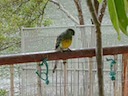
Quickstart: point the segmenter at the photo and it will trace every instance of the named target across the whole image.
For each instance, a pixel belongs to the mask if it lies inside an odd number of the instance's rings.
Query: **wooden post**
[[[63,60],[64,68],[64,96],[67,96],[67,61],[65,60]]]
[[[57,96],[57,92],[58,84],[57,85],[58,81],[57,71],[58,72],[56,69],[56,96]],[[56,62],[56,61],[55,60],[55,62]]]
[[[124,64],[123,68],[124,66],[123,71],[123,86],[122,84],[123,87],[123,91],[122,89],[123,93],[122,91],[123,95],[124,96],[128,96],[128,54],[123,54],[123,66]]]
[[[42,96],[42,90],[41,81],[41,77],[40,79],[38,75],[37,78],[37,92],[38,96]],[[41,66],[39,65],[40,63],[39,61],[37,64],[37,69],[40,75],[41,71]]]
[[[93,57],[89,58],[89,82],[90,80],[89,85],[89,96],[93,96],[93,80],[95,83],[95,81],[93,77],[93,71],[92,73],[93,65],[93,58],[91,58]],[[89,44],[89,47],[96,47],[96,37],[95,28],[92,24],[91,29],[91,36]]]
[[[93,60],[92,58],[89,58],[89,96],[93,96],[93,73],[92,71],[93,63],[92,64]]]
[[[10,65],[10,89],[11,95],[9,96],[14,96],[14,65]]]
[[[113,81],[113,84],[114,96],[117,96],[117,92],[116,91],[118,87],[117,85],[117,77],[115,78],[116,80]],[[117,64],[115,64],[114,66],[114,70],[116,73],[117,69]],[[114,60],[117,61],[118,57],[117,55],[114,55]],[[116,74],[118,75],[117,72]],[[115,81],[116,81],[116,82],[115,83]]]
[[[128,66],[126,64],[125,70],[124,77],[125,75],[124,82],[124,96],[128,96],[128,75],[127,77],[128,73]]]

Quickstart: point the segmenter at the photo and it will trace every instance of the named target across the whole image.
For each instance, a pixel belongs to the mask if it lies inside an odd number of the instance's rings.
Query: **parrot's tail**
[[[56,59],[55,64],[53,69],[53,73],[54,73],[57,67],[58,61]]]
[[[59,60],[56,60],[55,63],[53,70],[53,72],[54,74],[57,67],[58,61]],[[63,60],[63,64],[66,64],[67,62],[67,60]]]

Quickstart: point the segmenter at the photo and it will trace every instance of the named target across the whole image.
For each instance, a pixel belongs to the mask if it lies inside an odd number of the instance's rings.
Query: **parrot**
[[[62,52],[69,51],[67,50],[71,51],[69,47],[70,47],[72,43],[72,39],[75,34],[75,31],[73,29],[69,28],[67,30],[63,32],[59,35],[57,37],[55,46],[55,50]],[[56,67],[57,69],[57,62],[56,60],[55,65],[53,71],[54,74]]]

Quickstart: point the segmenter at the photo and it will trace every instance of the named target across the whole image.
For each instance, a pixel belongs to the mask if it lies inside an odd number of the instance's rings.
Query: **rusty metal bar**
[[[123,54],[123,68],[124,66],[123,71],[123,82],[122,87],[123,85],[122,89],[123,88],[122,90],[123,92],[122,96],[128,96],[128,54]]]
[[[62,52],[50,51],[40,52],[24,53],[9,55],[0,56],[0,65],[8,65],[20,63],[36,62],[42,61],[41,60],[44,58],[48,58],[48,60],[59,60],[64,59],[62,60],[77,58],[91,57],[95,56],[95,48],[90,48],[86,49],[73,49],[72,51],[68,52]],[[112,55],[121,54],[128,53],[128,46],[116,46],[112,47],[107,47],[103,48],[103,55]]]

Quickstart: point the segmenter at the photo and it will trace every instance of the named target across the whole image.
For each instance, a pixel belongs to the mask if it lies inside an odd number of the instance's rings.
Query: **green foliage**
[[[50,25],[51,21],[49,18],[48,20],[44,18],[46,16],[44,15],[46,6],[48,4],[48,0],[0,0],[0,19],[1,17],[0,22],[0,51],[4,50],[5,49],[10,48],[11,45],[19,44],[21,43],[18,43],[20,39],[20,37],[17,37],[20,35],[20,31],[22,27],[32,27],[45,26]],[[13,49],[12,47],[11,49]]]
[[[118,19],[115,6],[114,1],[115,0],[108,0],[108,7],[111,21],[112,21],[114,27],[118,34],[118,39],[120,39],[120,31],[118,21]]]
[[[52,20],[47,18],[47,19],[44,20],[43,23],[44,26],[48,26],[52,24]]]
[[[7,92],[8,93],[5,89],[0,89],[0,96],[7,96]]]
[[[126,7],[128,2],[128,1],[124,0],[108,0],[108,7],[110,16],[112,23],[118,34],[118,39],[120,39],[120,30],[126,35],[128,35],[128,19],[127,12],[128,12]],[[124,3],[127,2],[126,4]]]
[[[125,7],[125,11],[126,11],[128,17],[128,0],[124,0]]]
[[[44,10],[46,6],[46,4],[49,2],[46,0],[2,0],[0,1],[0,5],[1,11],[2,13],[0,17],[2,18],[2,23],[6,25],[6,27],[13,26],[17,27],[16,28],[16,29],[22,26],[23,27],[29,27],[38,26],[42,25],[42,23],[44,16],[43,18],[44,14]]]

